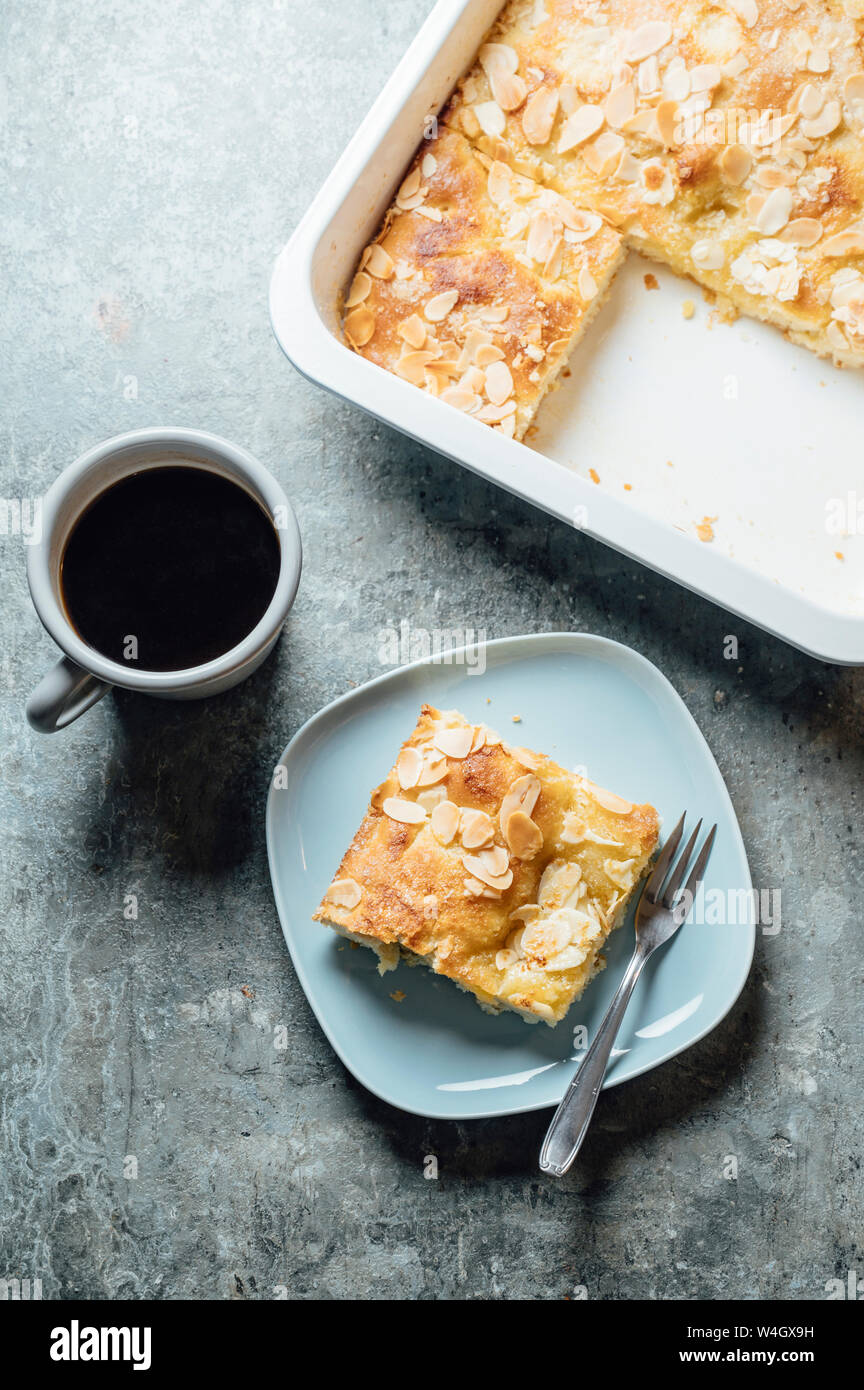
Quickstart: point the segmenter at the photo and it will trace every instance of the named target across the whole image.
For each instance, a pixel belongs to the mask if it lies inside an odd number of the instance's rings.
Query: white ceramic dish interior
[[[864,664],[864,534],[857,534],[855,512],[861,491],[856,441],[864,404],[864,373],[844,372],[786,342],[778,331],[745,318],[730,326],[713,322],[698,289],[632,254],[614,286],[612,296],[571,360],[571,376],[542,406],[532,449],[500,436],[351,353],[339,338],[337,303],[422,136],[425,123],[440,107],[472,60],[501,0],[440,0],[276,263],[271,286],[271,317],[277,339],[299,371],[407,434],[816,656],[838,663]],[[697,540],[696,524],[713,517],[714,542]],[[832,526],[843,508],[854,534],[840,535]],[[698,306],[692,321],[683,319],[682,304],[689,298]],[[643,277],[651,272],[660,291],[647,291]]]
[[[381,978],[373,952],[350,944],[310,918],[366,810],[370,791],[388,771],[424,700],[507,730],[513,713],[520,713],[519,741],[553,755],[565,766],[587,765],[588,776],[636,801],[652,800],[669,829],[684,809],[719,827],[704,886],[690,922],[649,963],[631,1001],[605,1085],[614,1085],[655,1067],[697,1041],[721,1021],[740,993],[752,962],[755,928],[738,906],[752,890],[747,861],[733,807],[710,750],[682,701],[656,667],[627,647],[593,635],[564,633],[501,639],[486,645],[486,673],[470,675],[465,665],[415,664],[384,675],[327,706],[301,729],[284,752],[267,804],[267,839],[271,874],[282,927],[301,984],[322,1027],[342,1061],[368,1089],[397,1107],[428,1116],[465,1120],[557,1105],[618,984],[633,946],[632,917],[613,934],[606,949],[608,964],[557,1028],[527,1024],[514,1015],[489,1016],[454,985],[424,968],[404,965]],[[733,905],[722,915],[738,924],[707,925],[706,901]]]

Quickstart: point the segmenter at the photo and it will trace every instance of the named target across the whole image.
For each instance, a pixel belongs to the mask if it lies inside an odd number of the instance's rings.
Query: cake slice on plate
[[[658,815],[651,805],[636,805],[561,767],[548,757],[509,745],[485,725],[468,723],[461,714],[424,705],[414,732],[403,745],[389,775],[372,794],[369,808],[314,918],[377,953],[381,972],[395,968],[401,959],[425,964],[469,992],[488,1011],[514,1010],[527,1020],[557,1024],[605,962],[601,952],[607,936],[622,920],[628,904],[647,869],[658,840]]]

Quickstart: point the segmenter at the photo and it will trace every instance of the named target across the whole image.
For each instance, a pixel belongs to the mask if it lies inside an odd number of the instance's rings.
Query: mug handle
[[[51,733],[65,728],[104,696],[111,686],[85,670],[65,656],[45,674],[27,701],[25,711],[29,723],[38,732]]]

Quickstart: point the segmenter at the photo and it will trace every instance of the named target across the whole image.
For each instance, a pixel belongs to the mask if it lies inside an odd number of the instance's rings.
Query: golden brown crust
[[[345,335],[363,355],[520,438],[606,292],[624,242],[718,294],[740,311],[776,324],[792,339],[844,366],[864,364],[864,61],[860,0],[557,0],[511,0],[441,117],[444,133],[418,155],[378,238],[405,273],[373,282],[366,298],[348,306]],[[511,321],[490,331],[511,375],[512,395],[499,404],[489,400],[465,342],[489,304],[508,307]],[[431,367],[407,350],[398,325],[435,295],[455,291],[455,307],[431,334]],[[573,208],[601,216],[603,225],[588,241],[574,242],[553,201],[558,194]],[[545,213],[529,250],[552,245],[561,233],[563,250],[541,262],[526,254],[536,212]],[[583,268],[596,292],[588,297],[578,292]],[[493,394],[498,398],[507,377],[493,369]],[[458,377],[439,364],[458,360]]]
[[[496,1009],[509,1006],[529,1017],[557,1023],[601,964],[600,949],[645,869],[657,843],[658,821],[654,807],[633,805],[564,770],[551,759],[503,744],[492,731],[426,705],[386,780],[373,792],[368,811],[315,917],[378,949],[385,967],[396,964],[399,949],[413,953]],[[408,785],[422,765],[421,779],[438,778],[433,786]],[[422,820],[409,824],[393,815],[412,815],[411,806]],[[438,742],[451,748],[452,756],[441,753]]]

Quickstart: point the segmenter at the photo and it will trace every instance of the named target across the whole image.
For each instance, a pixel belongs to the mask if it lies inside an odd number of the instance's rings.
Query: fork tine
[[[700,818],[685,847],[678,858],[665,887],[662,900],[665,907],[671,909],[687,869],[690,858],[698,838],[702,823],[702,819]]]
[[[680,842],[686,817],[686,810],[669,836],[656,862],[645,888],[645,894],[651,901],[656,903],[668,868],[669,863]]]
[[[695,900],[703,879],[706,866],[712,849],[717,827],[715,823],[709,832],[697,858],[684,890],[690,897],[691,903]]]

